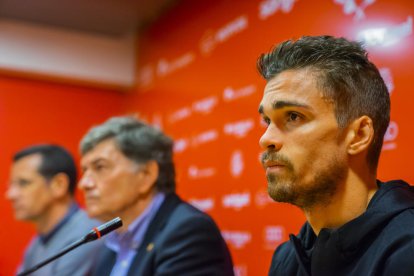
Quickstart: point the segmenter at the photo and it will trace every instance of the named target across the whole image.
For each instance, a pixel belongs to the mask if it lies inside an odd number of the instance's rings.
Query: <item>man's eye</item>
[[[16,182],[19,187],[23,187],[28,186],[31,182],[32,181],[22,179],[17,181]]]
[[[262,118],[263,123],[267,125],[271,124],[270,123],[270,119],[268,118]]]
[[[296,122],[297,121],[301,118],[299,114],[295,112],[289,112],[288,115],[288,121],[292,122]]]

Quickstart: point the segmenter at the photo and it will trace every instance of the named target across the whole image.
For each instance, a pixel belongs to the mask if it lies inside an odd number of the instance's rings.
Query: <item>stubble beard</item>
[[[337,190],[339,183],[346,177],[346,169],[342,163],[336,158],[334,158],[328,163],[329,165],[317,172],[310,183],[302,183],[295,171],[293,166],[286,167],[286,175],[280,176],[271,173],[267,175],[268,191],[269,196],[275,201],[287,203],[295,205],[304,210],[308,210],[317,205],[325,206],[329,204],[333,195],[334,195]]]

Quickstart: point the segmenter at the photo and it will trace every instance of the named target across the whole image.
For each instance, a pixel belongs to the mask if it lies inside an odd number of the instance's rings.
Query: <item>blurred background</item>
[[[0,194],[0,209],[2,220],[0,226],[0,275],[13,275],[34,230],[29,224],[14,221],[10,204],[5,199],[4,194],[8,184],[9,170],[13,153],[23,147],[36,143],[49,142],[61,144],[69,149],[79,162],[78,143],[86,130],[114,115],[137,114],[148,122],[162,129],[175,140],[175,158],[177,169],[178,193],[196,207],[212,215],[220,227],[232,253],[237,275],[266,275],[274,249],[292,233],[297,233],[304,220],[301,211],[291,206],[274,202],[267,196],[265,175],[259,162],[260,149],[258,141],[265,128],[256,112],[265,83],[256,71],[255,63],[258,56],[283,40],[302,36],[327,34],[364,42],[374,63],[378,66],[391,94],[392,108],[390,125],[386,134],[379,170],[379,179],[403,179],[414,184],[412,165],[414,131],[410,113],[414,97],[411,85],[414,77],[414,43],[413,28],[414,2],[410,0],[254,0],[247,1],[215,0],[204,1],[176,0],[58,0],[25,1],[21,0],[0,0]],[[82,205],[82,194],[76,195]]]

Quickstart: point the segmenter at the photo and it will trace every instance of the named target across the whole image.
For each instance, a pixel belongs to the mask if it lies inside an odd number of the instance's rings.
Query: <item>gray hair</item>
[[[155,186],[158,191],[169,193],[175,191],[175,170],[173,160],[173,141],[161,131],[143,122],[132,116],[125,116],[123,117],[115,117],[111,118],[102,124],[92,127],[81,140],[80,145],[81,154],[84,155],[91,150],[101,142],[107,139],[113,139],[121,152],[128,158],[138,164],[142,164],[152,160],[156,161],[159,167],[159,174]]]

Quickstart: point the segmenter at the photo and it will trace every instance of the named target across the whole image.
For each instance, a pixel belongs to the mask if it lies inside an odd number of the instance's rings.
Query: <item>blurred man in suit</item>
[[[173,160],[173,143],[171,139],[158,130],[132,117],[115,117],[102,124],[91,129],[82,140],[80,146],[82,155],[81,162],[83,176],[80,182],[80,188],[84,191],[88,215],[105,221],[118,216],[122,218],[124,226],[117,232],[109,235],[106,239],[106,249],[101,252],[98,262],[98,268],[93,275],[110,275],[114,276],[139,275],[233,275],[232,261],[227,247],[216,225],[210,217],[181,200],[175,192],[175,170]]]
[[[290,203],[302,209],[307,219],[298,236],[290,235],[290,241],[281,245],[274,254],[269,275],[414,275],[414,189],[402,180],[385,182],[377,181],[377,168],[384,137],[390,118],[390,100],[387,88],[376,66],[368,60],[367,53],[359,43],[329,36],[308,37],[284,41],[270,52],[261,56],[258,61],[259,71],[267,81],[259,111],[268,126],[259,142],[264,151],[262,158],[267,177],[269,195],[276,201]]]
[[[61,146],[45,144],[25,148],[14,155],[10,178],[10,185],[5,196],[11,201],[16,219],[31,222],[36,226],[37,234],[26,250],[23,261],[19,270],[23,271],[31,268],[45,259],[53,255],[66,246],[79,239],[100,223],[88,218],[87,214],[79,208],[74,199],[77,180],[77,170],[72,156]],[[52,275],[87,275],[92,269],[94,259],[89,257],[95,255],[101,244],[97,242],[86,245],[64,256],[45,266],[32,274],[45,276]]]

